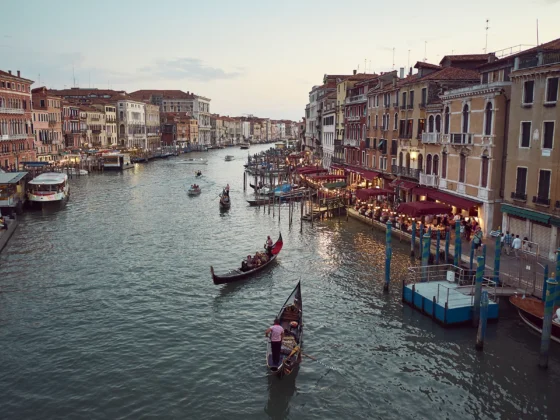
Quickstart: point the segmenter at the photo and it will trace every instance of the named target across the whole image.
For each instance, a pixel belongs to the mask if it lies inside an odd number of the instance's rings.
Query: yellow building
[[[97,103],[93,103],[92,107],[105,114],[105,134],[106,142],[102,146],[116,146],[118,141],[117,130],[117,121],[116,106],[112,104],[104,102]]]

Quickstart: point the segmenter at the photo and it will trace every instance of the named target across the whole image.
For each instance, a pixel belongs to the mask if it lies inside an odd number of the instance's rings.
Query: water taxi
[[[28,183],[28,200],[32,203],[41,203],[50,202],[54,203],[67,201],[69,194],[68,175],[62,173],[48,172],[38,176]]]
[[[103,166],[104,170],[122,170],[129,169],[134,167],[134,165],[131,161],[130,155],[125,153],[109,153],[103,155]]]

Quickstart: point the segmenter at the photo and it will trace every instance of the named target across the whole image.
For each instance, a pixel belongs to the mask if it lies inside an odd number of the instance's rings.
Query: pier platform
[[[430,317],[435,321],[444,326],[454,326],[471,322],[474,304],[474,278],[472,273],[451,265],[444,265],[440,266],[428,266],[423,271],[421,267],[413,267],[409,269],[409,276],[407,281],[403,282],[402,300],[406,303]],[[497,302],[496,286],[490,279],[485,279],[484,286],[489,293],[488,320],[497,320],[499,315],[499,306]],[[427,280],[421,282],[421,277]]]

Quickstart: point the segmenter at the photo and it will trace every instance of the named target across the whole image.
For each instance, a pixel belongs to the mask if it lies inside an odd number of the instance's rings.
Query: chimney
[[[412,74],[412,67],[410,67],[409,70],[409,76],[413,75]]]
[[[353,70],[353,75],[356,75],[357,71],[358,70]],[[11,73],[11,72],[10,71],[10,73]]]
[[[8,70],[9,75],[12,75],[12,71],[10,70]]]
[[[20,70],[17,70],[17,77],[20,77]]]
[[[402,80],[404,77],[404,67],[402,67],[400,69],[399,76]]]

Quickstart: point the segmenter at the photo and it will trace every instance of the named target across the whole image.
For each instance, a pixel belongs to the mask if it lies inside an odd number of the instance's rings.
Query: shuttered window
[[[462,154],[460,156],[460,161],[459,182],[465,182],[466,164],[466,155]]]
[[[493,114],[492,105],[490,102],[486,105],[485,114],[486,114],[485,125],[485,135],[489,135],[488,136],[492,134],[492,118]]]
[[[554,128],[554,122],[552,121],[547,121],[549,122],[544,122],[543,127],[543,144],[542,148],[545,149],[552,149],[553,147]]]
[[[446,107],[445,111],[444,120],[444,134],[449,134],[450,124],[450,114],[449,107]]]
[[[534,89],[534,81],[526,81],[524,84],[524,88],[523,103],[526,104],[531,104],[533,103]]]
[[[489,161],[488,157],[484,156],[481,159],[481,187],[486,188],[488,183],[488,177]]]
[[[443,152],[445,153],[442,153],[442,174],[442,178],[446,178],[447,166],[447,153]]]
[[[522,147],[526,148],[530,147],[531,124],[531,122],[522,122],[521,124],[520,147]]]
[[[546,95],[546,102],[556,102],[558,98],[558,93],[559,79],[560,78],[557,77],[553,78],[548,78],[547,80]]]
[[[549,200],[549,194],[551,174],[550,170],[540,170],[539,173],[538,194],[538,198],[542,200]]]
[[[527,168],[522,167],[518,167],[517,169],[516,188],[516,194],[519,195],[525,195],[526,193]]]

